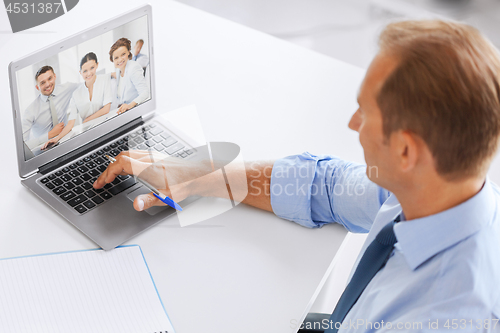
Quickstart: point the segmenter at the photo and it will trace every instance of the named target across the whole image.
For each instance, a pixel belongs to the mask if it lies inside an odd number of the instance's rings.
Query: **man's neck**
[[[398,191],[393,192],[400,203],[405,216],[407,220],[411,220],[435,214],[447,210],[460,204],[471,198],[479,192],[484,184],[485,179],[480,177],[454,182],[449,182],[442,179],[434,179],[434,181],[420,182],[415,182],[417,185],[399,189]]]

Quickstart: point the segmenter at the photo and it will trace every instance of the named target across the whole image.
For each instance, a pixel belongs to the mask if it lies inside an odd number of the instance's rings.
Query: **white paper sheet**
[[[142,332],[147,333],[174,332],[157,291],[139,246],[119,247],[111,251],[93,250],[34,256],[0,260],[0,331],[13,333],[22,332],[73,332],[133,333]]]

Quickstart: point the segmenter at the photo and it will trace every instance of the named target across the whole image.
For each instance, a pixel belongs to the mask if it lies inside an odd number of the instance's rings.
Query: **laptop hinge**
[[[115,130],[92,141],[48,163],[44,165],[39,168],[39,172],[42,174],[46,174],[71,161],[78,158],[114,139],[126,133],[135,128],[144,124],[144,120],[140,117],[135,119]]]

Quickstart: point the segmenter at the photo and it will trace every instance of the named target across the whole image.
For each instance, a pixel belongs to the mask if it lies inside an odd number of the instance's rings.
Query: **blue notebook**
[[[0,332],[35,332],[136,333],[173,333],[174,331],[159,295],[140,247],[136,245],[119,247],[111,251],[93,250],[46,254],[0,260]]]

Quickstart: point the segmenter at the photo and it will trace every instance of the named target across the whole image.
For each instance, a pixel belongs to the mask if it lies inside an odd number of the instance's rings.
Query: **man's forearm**
[[[188,187],[189,195],[196,195],[216,197],[227,198],[233,199],[258,208],[272,212],[270,197],[270,186],[273,161],[260,161],[258,162],[248,162],[243,165],[229,165],[224,167],[225,176],[223,181],[227,180],[229,184],[225,186],[220,186],[223,176],[221,172],[213,172],[207,175],[191,181]]]

